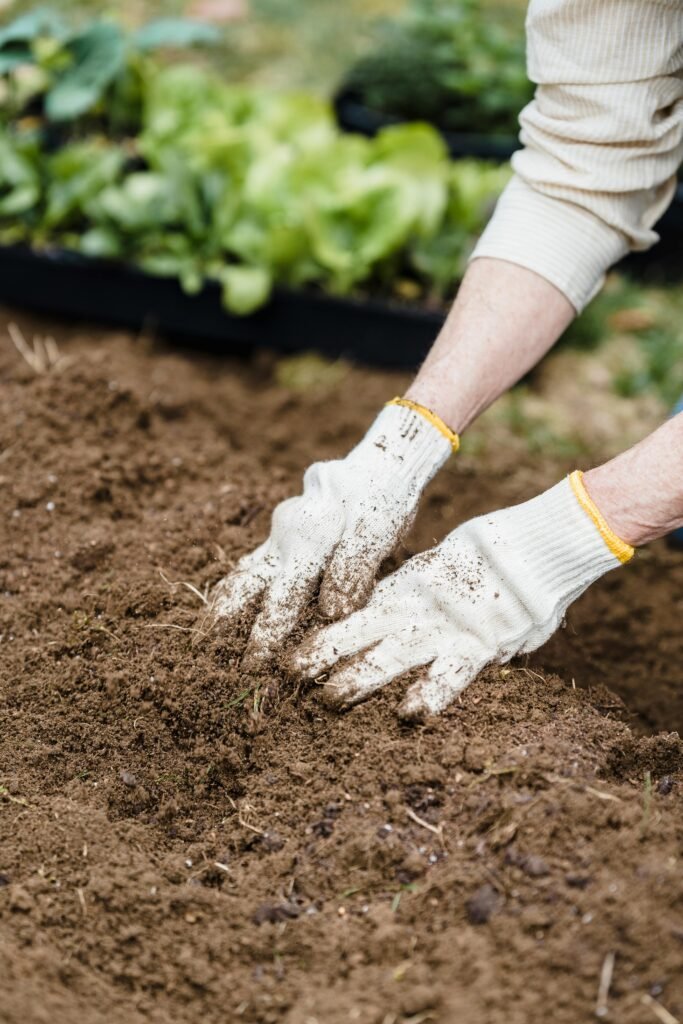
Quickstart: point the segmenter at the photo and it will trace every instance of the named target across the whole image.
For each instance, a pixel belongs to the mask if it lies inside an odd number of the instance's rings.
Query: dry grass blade
[[[590,786],[586,786],[583,791],[603,801],[621,802],[621,799],[615,795],[596,789]]]
[[[143,624],[142,628],[151,629],[174,629],[180,631],[187,632],[199,635],[203,637],[207,636],[207,634],[196,628],[190,627],[186,627],[181,625],[169,623],[159,623],[155,624]]]
[[[672,1014],[658,1001],[648,994],[644,994],[641,998],[641,1003],[649,1008],[657,1019],[663,1024],[680,1024],[679,1019]]]
[[[32,370],[37,374],[45,372],[45,368],[40,351],[29,345],[20,329],[16,323],[10,322],[7,328],[10,338],[15,347],[19,353]]]
[[[0,463],[6,460],[15,449],[17,449],[18,445],[17,442],[6,447],[0,454]]]
[[[255,833],[260,836],[266,835],[264,830],[253,825],[248,822],[243,818],[241,810],[238,804],[230,797],[227,798],[237,815],[237,819],[239,824],[246,829]],[[247,807],[249,809],[248,804]]]
[[[0,785],[0,797],[13,804],[24,807],[28,807],[30,806],[28,802],[25,798],[13,796],[9,791],[7,787],[3,785]]]
[[[615,962],[615,955],[614,951],[609,951],[604,958],[599,981],[598,993],[596,1003],[595,1016],[599,1018],[605,1017],[609,1014],[608,1003],[609,992],[611,986]]]
[[[27,341],[18,325],[14,322],[10,322],[7,326],[9,336],[17,351],[37,376],[52,370],[58,370],[62,369],[71,362],[71,358],[61,354],[56,341],[52,336],[43,337],[38,335],[34,336],[31,344]]]
[[[209,607],[210,603],[207,594],[201,592],[198,588],[188,581],[173,581],[169,579],[163,571],[164,570],[158,569],[160,576],[169,587],[174,588],[180,586],[185,588],[195,595],[205,606]]]
[[[446,847],[443,834],[443,824],[435,826],[425,820],[418,815],[410,808],[406,808],[406,813],[409,818],[417,824],[435,834],[438,838],[442,846]]]

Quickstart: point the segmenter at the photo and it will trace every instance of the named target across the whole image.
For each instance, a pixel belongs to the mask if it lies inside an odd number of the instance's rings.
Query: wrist
[[[665,514],[659,515],[656,507],[656,502],[652,497],[647,503],[647,508],[641,508],[639,499],[628,500],[619,467],[614,463],[609,463],[585,473],[584,480],[586,489],[612,529],[628,543],[634,547],[639,547],[663,535],[676,527],[677,523],[673,521],[669,523]]]
[[[418,376],[405,394],[405,399],[433,412],[457,438],[485,407],[484,401],[479,406],[471,402],[467,403],[466,396],[449,382],[447,388],[443,386],[443,381],[434,380],[434,375],[430,373],[424,381]]]
[[[610,525],[620,536],[634,546],[645,544],[683,526],[683,412],[665,422],[651,435],[607,463],[588,472],[585,477],[586,488]]]
[[[401,399],[394,399],[388,402],[356,449],[357,453],[367,453],[369,444],[378,460],[377,473],[381,472],[381,467],[396,482],[403,481],[413,486],[424,487],[447,460],[458,450],[458,437],[427,410],[418,407],[412,402]]]
[[[623,507],[623,498],[616,480],[612,478],[608,465],[591,470],[583,475],[585,490],[601,513],[611,530],[629,544],[636,547],[646,542],[645,532],[634,516],[631,509]]]
[[[577,471],[537,497],[510,510],[511,518],[516,521],[526,570],[538,580],[544,580],[555,590],[571,593],[579,580],[582,589],[608,571],[630,560],[634,550],[611,529],[587,493],[582,481],[582,474]]]
[[[580,474],[576,473],[529,501],[473,521],[472,525],[478,546],[493,562],[504,558],[508,577],[517,580],[531,602],[538,605],[536,612],[539,619],[545,618],[543,607],[549,598],[553,609],[565,607],[602,575],[629,560],[634,551],[611,531],[583,487]]]

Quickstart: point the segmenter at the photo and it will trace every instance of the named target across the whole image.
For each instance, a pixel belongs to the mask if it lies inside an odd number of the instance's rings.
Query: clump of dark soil
[[[351,369],[334,388],[300,393],[274,384],[273,360],[261,355],[248,365],[181,353],[122,335],[61,331],[57,338],[70,361],[61,372],[35,376],[7,343],[0,350],[0,499],[4,534],[0,552],[0,1021],[4,1024],[224,1024],[229,1020],[260,1024],[575,1023],[607,1008],[608,1019],[631,1024],[683,1017],[683,745],[673,730],[683,725],[682,558],[657,545],[630,568],[605,579],[572,610],[567,628],[531,662],[491,669],[444,716],[415,729],[396,720],[401,684],[346,714],[328,712],[315,695],[277,673],[251,678],[240,670],[241,637],[200,631],[202,604],[183,581],[203,591],[266,534],[273,504],[299,489],[301,471],[314,459],[341,455],[359,438],[383,401],[402,390],[401,376]],[[455,460],[430,491],[408,550],[426,547],[466,516],[533,495],[569,467],[515,459],[501,449],[495,458]]]

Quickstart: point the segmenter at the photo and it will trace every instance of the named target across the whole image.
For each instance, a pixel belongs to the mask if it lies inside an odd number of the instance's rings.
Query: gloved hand
[[[412,523],[422,490],[458,445],[458,438],[433,414],[408,400],[396,399],[383,409],[362,441],[342,460],[315,463],[305,473],[303,494],[280,503],[273,515],[270,537],[258,549],[242,558],[233,571],[214,588],[212,613],[231,622],[261,603],[244,656],[245,667],[254,670],[269,661],[296,625],[320,583],[319,608],[324,615],[333,618],[349,613],[366,601],[379,567]]]
[[[331,671],[324,681],[324,695],[333,706],[349,705],[365,699],[399,675],[416,668],[429,666],[409,688],[399,712],[410,720],[441,711],[490,663],[504,663],[515,655],[536,650],[557,630],[569,605],[597,578],[631,558],[634,550],[614,535],[587,493],[578,471],[532,501],[472,520],[455,530],[437,547],[413,558],[377,585],[367,605],[348,618],[318,630],[292,656],[294,672],[314,680]],[[359,654],[347,664],[335,668],[340,659]]]

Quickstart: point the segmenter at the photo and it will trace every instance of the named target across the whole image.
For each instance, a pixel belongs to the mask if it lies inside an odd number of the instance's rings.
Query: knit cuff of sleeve
[[[384,466],[397,482],[408,482],[411,487],[424,488],[454,451],[453,439],[458,435],[446,436],[447,427],[433,415],[427,417],[424,410],[413,403],[406,405],[402,402],[385,405],[361,442],[347,457],[352,464],[358,457],[366,463],[369,446],[382,456],[376,472],[381,472],[380,465]]]
[[[516,176],[511,179],[498,202],[494,214],[474,250],[470,260],[485,257],[501,259],[529,269],[547,280],[562,292],[579,314],[601,288],[607,269],[628,252],[629,246],[625,237],[584,209],[570,202],[544,195]]]

